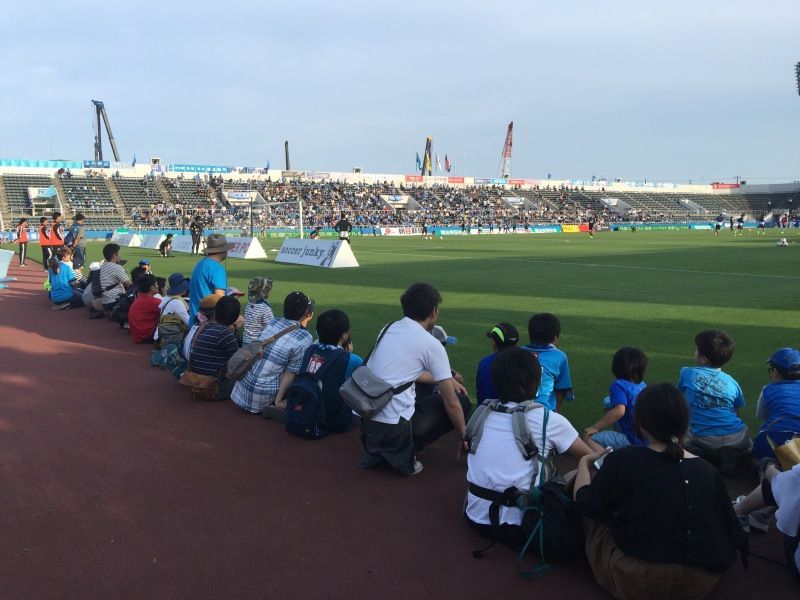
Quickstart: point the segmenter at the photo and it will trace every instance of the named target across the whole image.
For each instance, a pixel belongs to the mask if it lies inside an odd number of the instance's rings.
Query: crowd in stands
[[[623,347],[612,356],[609,395],[598,408],[598,420],[580,434],[562,414],[563,403],[574,401],[569,360],[561,346],[561,322],[549,312],[530,316],[525,346],[514,324],[502,321],[486,333],[492,352],[480,361],[475,372],[478,406],[473,412],[462,374],[452,368],[447,352],[450,339],[438,323],[442,296],[431,284],[413,283],[400,298],[402,316],[382,328],[364,360],[353,352],[349,315],[333,307],[317,315],[317,302],[299,290],[288,293],[277,311],[271,306],[272,278],[255,276],[248,284],[248,303],[242,311],[240,290],[229,287],[224,263],[232,246],[222,234],[211,234],[190,277],[175,272],[165,279],[154,275],[146,258],[128,275],[118,244],[105,244],[102,263],[92,263],[85,281],[69,247],[61,246],[46,262],[53,309],[88,307],[91,318],[110,318],[128,330],[133,342],[152,345],[152,364],[171,371],[195,398],[233,401],[242,411],[282,423],[289,433],[314,440],[359,426],[363,469],[389,468],[411,477],[424,469],[416,453],[452,430],[457,433],[459,455],[466,452],[468,490],[463,510],[466,523],[480,536],[518,548],[534,539],[542,558],[585,553],[599,584],[616,598],[702,598],[739,556],[748,559],[747,533],[752,529],[767,531],[774,516],[784,537],[787,563],[799,580],[800,454],[787,464],[781,444],[797,444],[800,431],[800,351],[782,347],[768,358],[769,378],[756,403],[756,414],[762,425],[754,440],[739,413],[745,405],[740,385],[721,369],[734,357],[735,341],[723,331],[705,330],[695,336],[693,364],[676,373],[678,383],[645,384],[649,359],[639,348]],[[731,501],[723,478],[756,461],[761,483],[752,493]],[[385,400],[366,409],[352,399],[379,382]],[[555,458],[564,453],[578,460],[577,470],[560,474]]]

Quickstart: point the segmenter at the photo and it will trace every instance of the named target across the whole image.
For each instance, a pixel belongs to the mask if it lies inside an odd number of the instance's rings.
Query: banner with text
[[[339,268],[358,267],[359,265],[348,242],[335,240],[285,239],[276,258],[276,262],[314,266],[326,268]]]

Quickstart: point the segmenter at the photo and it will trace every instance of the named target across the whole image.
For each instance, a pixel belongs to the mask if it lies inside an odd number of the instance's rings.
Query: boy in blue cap
[[[753,455],[755,459],[776,458],[769,442],[770,440],[778,447],[800,433],[800,352],[796,349],[787,347],[778,350],[766,361],[769,365],[769,383],[761,390],[756,409],[756,415],[763,423],[753,445]]]

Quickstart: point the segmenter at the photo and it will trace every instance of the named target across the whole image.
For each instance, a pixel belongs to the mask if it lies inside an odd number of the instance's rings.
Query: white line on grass
[[[703,271],[699,270],[628,265],[585,263],[566,261],[551,261],[535,259],[514,258],[510,257],[497,258],[484,256],[447,256],[421,253],[415,254],[359,250],[359,254],[374,254],[396,256],[418,257],[422,256],[447,260],[470,260],[519,262],[563,266],[574,266],[592,268],[608,268],[655,271],[709,275],[741,276],[748,277],[797,280],[800,276],[734,272]]]

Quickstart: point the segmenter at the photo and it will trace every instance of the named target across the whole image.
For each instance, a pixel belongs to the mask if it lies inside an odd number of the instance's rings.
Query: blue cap
[[[138,264],[141,265],[150,265],[150,263],[149,259],[148,259],[144,258],[146,259],[141,259]]]
[[[791,375],[800,375],[800,351],[790,347],[786,347],[778,350],[771,356],[767,363],[780,369]]]

